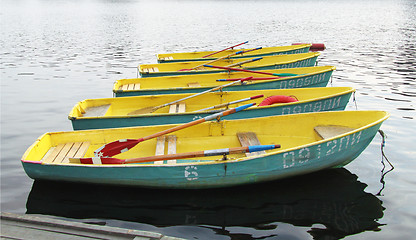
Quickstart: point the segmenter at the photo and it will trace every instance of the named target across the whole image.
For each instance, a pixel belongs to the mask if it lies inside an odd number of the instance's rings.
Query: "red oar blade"
[[[96,157],[110,157],[124,152],[127,151],[135,146],[139,143],[143,141],[143,138],[139,139],[123,139],[112,142],[109,143],[104,145],[95,151],[94,153]]]
[[[125,160],[123,159],[112,158],[106,157],[93,157],[91,158],[81,158],[79,159],[80,163],[85,164],[124,164],[125,162]],[[77,160],[76,158],[75,160]],[[70,160],[71,162],[71,159]]]

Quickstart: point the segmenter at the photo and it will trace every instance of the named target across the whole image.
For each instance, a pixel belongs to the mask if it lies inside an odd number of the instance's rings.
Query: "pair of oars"
[[[167,103],[158,106],[148,107],[142,108],[128,113],[128,115],[132,115],[143,114],[151,113],[161,108],[169,106],[173,104],[175,104],[182,101],[188,100],[188,99],[203,95],[204,94],[218,90],[235,84],[243,82],[251,79],[253,77],[248,77],[246,78],[240,79],[234,82],[227,84],[219,86],[213,88],[196,94],[180,99]]]
[[[235,47],[248,43],[248,41],[242,43],[240,43],[236,45],[226,48],[210,54],[204,56],[201,58],[204,58],[220,53],[229,49],[233,49]]]
[[[186,128],[208,121],[232,114],[238,112],[255,105],[255,103],[252,103],[244,105],[238,107],[227,110],[207,116],[208,117],[198,119],[181,125],[176,126],[160,132],[138,139],[123,139],[108,143],[104,145],[95,151],[94,150],[95,157],[103,158],[107,158],[127,151],[137,145],[139,143],[151,139],[164,135]],[[84,158],[82,163],[91,163],[93,159],[91,158]]]
[[[192,68],[188,69],[181,69],[177,71],[190,71],[195,70],[203,66],[205,65],[203,64],[209,64],[225,59],[230,58],[232,56],[242,54],[253,51],[262,49],[262,47],[257,48],[248,50],[244,50],[233,53],[230,54],[207,62],[205,62]],[[245,62],[244,63],[242,62],[241,64],[244,64]],[[261,59],[256,59],[259,60]]]
[[[269,75],[279,77],[285,77],[298,76],[298,74],[288,73],[271,73],[259,71],[250,70],[238,68],[235,68],[227,66],[223,67],[224,66],[217,66],[206,64],[205,63],[204,67],[214,68],[218,69],[222,69],[232,71],[236,71],[254,73],[266,75]],[[220,81],[222,80],[218,80],[216,81]]]
[[[140,163],[160,161],[165,160],[178,159],[182,159],[200,157],[204,157],[213,156],[234,154],[241,153],[247,153],[268,150],[282,147],[279,145],[252,145],[254,146],[240,147],[230,148],[190,152],[173,154],[143,157],[127,159],[109,158],[111,157],[104,158],[94,157],[90,159],[84,158],[77,159],[73,158],[70,158],[70,162],[74,163],[95,164],[119,164]]]

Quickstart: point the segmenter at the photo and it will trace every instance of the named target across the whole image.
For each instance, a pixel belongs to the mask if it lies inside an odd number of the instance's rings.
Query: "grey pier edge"
[[[125,240],[123,239],[140,240],[182,240],[181,238],[171,237],[159,233],[114,227],[89,224],[69,221],[39,216],[23,214],[23,215],[11,213],[1,212],[1,239],[40,239],[44,240],[55,239],[65,240],[98,239]]]

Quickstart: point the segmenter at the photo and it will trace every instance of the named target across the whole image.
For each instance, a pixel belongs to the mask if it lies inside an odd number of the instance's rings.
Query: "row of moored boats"
[[[144,64],[137,67],[140,77],[115,81],[113,90],[114,98],[87,99],[77,103],[69,113],[74,131],[45,133],[34,142],[23,155],[22,164],[29,177],[37,179],[162,188],[211,188],[232,186],[273,180],[305,174],[327,168],[342,167],[357,157],[369,144],[389,114],[383,111],[344,111],[355,89],[348,87],[326,87],[336,67],[332,66],[317,66],[316,62],[323,44],[299,44],[286,46],[246,49],[235,49],[246,42],[218,51],[157,54],[157,64]]]

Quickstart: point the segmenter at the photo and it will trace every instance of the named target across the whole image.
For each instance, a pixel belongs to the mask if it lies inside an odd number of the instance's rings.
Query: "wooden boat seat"
[[[165,155],[165,149],[166,141],[167,143],[167,152],[166,154],[175,154],[176,152],[176,145],[177,139],[176,135],[170,135],[166,136],[161,136],[157,138],[157,141],[155,155]],[[174,159],[170,160],[164,161],[155,161],[154,164],[165,164],[163,163],[170,164],[176,164],[176,160]]]
[[[170,113],[184,113],[186,111],[186,107],[185,103],[177,103],[179,104],[174,104],[170,105],[169,112]]]
[[[171,56],[166,56],[168,57],[160,58],[162,60],[173,60],[173,57]]]
[[[85,110],[82,116],[85,117],[100,117],[105,115],[109,108],[110,108],[111,104],[107,104],[105,105],[94,107],[90,107]]]
[[[261,145],[256,133],[252,132],[240,132],[236,134],[240,142],[241,146],[246,147],[246,146]],[[257,151],[259,152],[246,153],[246,156],[252,156],[264,154],[267,152],[263,151]]]
[[[72,142],[70,143],[60,144],[55,147],[51,147],[49,150],[42,159],[41,161],[44,163],[67,163],[69,162],[69,158],[79,158],[84,156],[90,145],[90,142]]]
[[[327,139],[338,135],[346,133],[354,130],[354,129],[349,127],[338,125],[319,125],[315,127],[314,128],[315,132],[323,139]]]
[[[200,87],[201,86],[200,83],[196,82],[194,82],[186,84],[189,86],[187,87]]]
[[[156,67],[150,67],[149,68],[145,68],[141,69],[144,70],[142,71],[146,73],[159,72],[159,69]]]
[[[140,83],[132,83],[130,84],[125,84],[119,87],[119,90],[124,90],[122,91],[131,90],[140,90]]]

